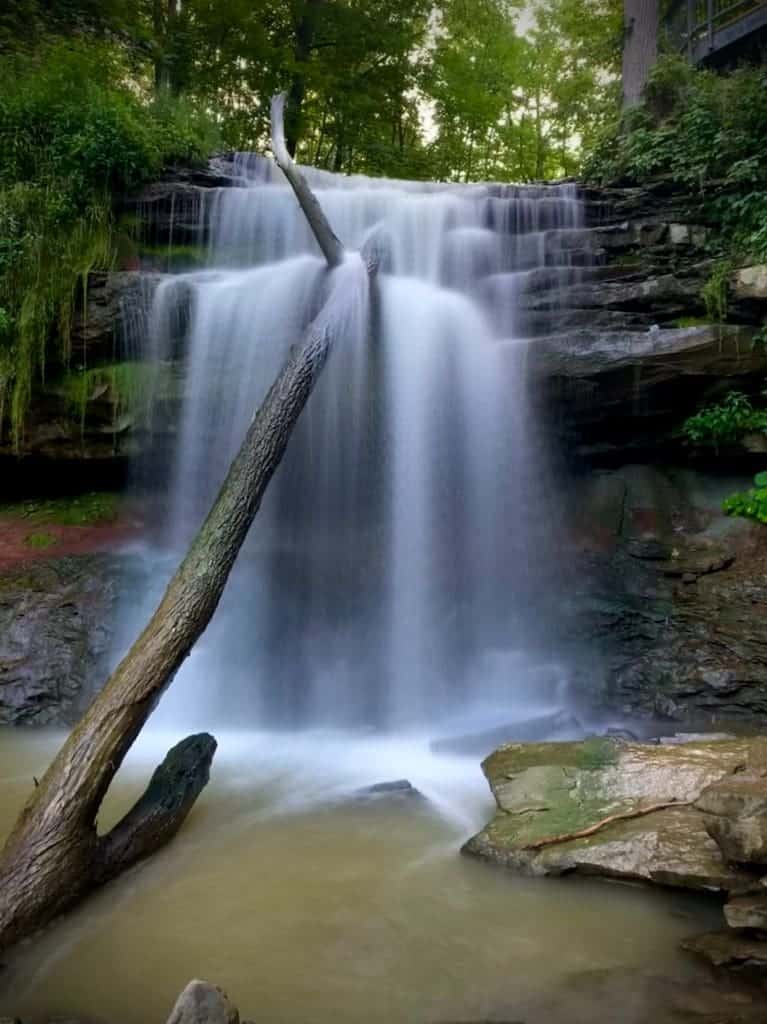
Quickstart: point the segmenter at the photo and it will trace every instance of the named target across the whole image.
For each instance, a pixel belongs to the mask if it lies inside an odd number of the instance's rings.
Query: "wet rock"
[[[743,771],[713,783],[700,793],[696,806],[705,816],[705,827],[728,860],[739,863],[767,865],[767,779],[763,769],[757,772]]]
[[[676,745],[690,743],[735,740],[736,738],[733,734],[721,732],[701,733],[686,733],[680,732],[670,736],[663,736],[659,737],[658,742],[663,745]]]
[[[166,1024],[240,1024],[239,1012],[230,1002],[226,994],[219,988],[201,980],[193,980],[186,987],[179,997]]]
[[[400,779],[375,784],[358,789],[355,794],[358,798],[373,799],[384,797],[391,797],[422,798],[422,794],[406,779]]]
[[[572,743],[512,744],[500,748],[482,764],[499,809],[490,823],[464,847],[465,852],[532,874],[562,874],[574,871],[702,890],[728,890],[749,880],[747,875],[729,864],[707,830],[704,814],[694,804],[704,789],[745,765],[767,771],[767,739],[689,742],[675,747],[619,742],[607,737]]]
[[[574,715],[568,711],[562,709],[551,713],[524,720],[509,723],[489,729],[448,738],[432,741],[429,748],[436,753],[451,754],[462,756],[485,756],[497,746],[511,741],[526,742],[536,742],[564,734],[572,736],[583,736],[584,728]]]
[[[698,936],[683,941],[682,948],[703,958],[716,967],[725,967],[732,970],[754,971],[761,973],[767,970],[767,940],[733,931],[724,930]]]
[[[748,372],[763,372],[767,364],[767,357],[762,353],[750,350],[754,329],[738,325],[705,325],[695,327],[646,331],[600,331],[582,330],[537,339],[530,351],[530,369],[538,375],[553,377],[587,378],[632,368],[652,368],[653,373],[645,381],[637,380],[638,393],[657,387],[662,381],[696,373],[709,375],[713,378]],[[623,396],[627,405],[636,400],[637,392]]]
[[[100,555],[82,555],[31,563],[0,576],[0,724],[23,725],[62,724],[74,720],[106,678],[119,580],[126,567],[126,560],[118,556]]]
[[[731,900],[725,905],[724,912],[728,926],[733,929],[745,929],[767,931],[767,893],[760,895],[739,896]]]
[[[110,272],[95,272],[89,275],[84,310],[87,315],[75,315],[71,331],[72,363],[75,367],[87,360],[87,366],[92,367],[100,362],[109,363],[135,357],[135,352],[130,351],[128,334],[140,332],[147,316],[154,292],[163,279],[162,275],[137,271],[114,271]]]
[[[722,515],[722,499],[747,485],[747,480],[705,474],[697,471],[630,465],[611,472],[599,471],[597,497],[608,489],[604,478],[615,480],[613,514],[620,528],[609,532],[601,526],[601,501],[592,515],[590,502],[596,488],[589,477],[572,485],[579,511],[572,533],[580,548],[579,575],[571,584],[579,595],[572,609],[572,637],[593,643],[604,657],[608,704],[622,715],[642,714],[697,724],[715,720],[725,726],[729,719],[767,719],[767,639],[762,625],[767,603],[767,530]],[[638,558],[637,553],[668,557]]]

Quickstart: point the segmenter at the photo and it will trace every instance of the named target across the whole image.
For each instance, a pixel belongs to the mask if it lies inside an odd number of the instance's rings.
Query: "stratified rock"
[[[239,1012],[230,1002],[226,994],[219,988],[204,981],[194,980],[188,984],[179,997],[166,1024],[240,1024]]]
[[[603,471],[577,479],[569,488],[577,513],[570,528],[581,552],[577,574],[568,582],[575,596],[570,606],[572,640],[596,645],[604,658],[608,704],[624,715],[642,714],[691,723],[727,720],[767,718],[767,635],[762,625],[767,604],[767,532],[760,525],[722,515],[722,501],[729,493],[749,486],[749,480],[711,475],[696,471],[632,464],[610,472]]]
[[[464,851],[531,874],[560,874],[575,871],[703,890],[729,890],[748,878],[728,864],[706,829],[703,813],[694,806],[703,789],[745,765],[767,769],[767,739],[695,742],[674,746],[646,745],[601,738],[572,743],[513,744],[500,748],[482,764],[499,809],[487,827],[465,845]]]
[[[733,970],[752,970],[760,973],[767,970],[767,940],[737,932],[724,930],[719,932],[708,933],[683,941],[682,948],[703,958],[716,967],[726,967]]]
[[[767,893],[760,895],[739,896],[731,900],[725,905],[724,912],[727,923],[732,929],[746,929],[767,931]]]
[[[719,846],[728,861],[748,864],[767,865],[767,779],[762,771],[758,772],[743,771],[715,782],[702,792],[696,804],[697,809],[704,813],[706,829]]]
[[[77,366],[82,363],[92,367],[100,362],[109,363],[135,357],[135,351],[130,351],[129,340],[135,342],[135,336],[146,332],[146,321],[154,292],[162,279],[162,275],[137,271],[113,271],[109,272],[94,272],[89,275],[83,315],[74,316],[70,337],[72,366]],[[130,340],[127,336],[128,332],[134,336]]]
[[[106,678],[113,631],[113,618],[118,592],[118,581],[127,564],[119,556],[81,555],[30,563],[0,577],[0,724],[23,725],[63,724],[77,718],[80,712]]]
[[[767,356],[751,347],[751,341],[755,332],[752,328],[726,324],[651,331],[607,331],[579,330],[537,339],[530,347],[529,366],[534,374],[549,377],[588,378],[631,368],[651,370],[646,379],[636,381],[636,390],[625,398],[637,399],[643,392],[656,388],[665,380],[696,374],[724,377],[752,372],[763,372],[767,364]]]

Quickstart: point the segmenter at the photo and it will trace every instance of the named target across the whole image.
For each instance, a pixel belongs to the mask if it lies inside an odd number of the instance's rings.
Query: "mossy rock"
[[[692,805],[705,787],[745,766],[767,770],[767,739],[705,740],[666,746],[625,742],[607,737],[567,743],[511,744],[500,748],[482,764],[499,808],[485,829],[467,843],[464,851],[531,874],[560,874],[576,871],[704,890],[726,890],[739,883],[739,872],[728,865],[706,829],[703,814]]]

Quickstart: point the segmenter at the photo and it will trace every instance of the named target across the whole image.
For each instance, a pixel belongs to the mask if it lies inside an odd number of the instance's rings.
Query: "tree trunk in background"
[[[295,16],[294,29],[293,70],[287,95],[287,108],[285,116],[285,133],[288,152],[291,157],[295,157],[297,146],[302,134],[303,106],[306,90],[306,72],[314,44],[319,14],[325,0],[302,0],[300,7]]]
[[[623,90],[623,104],[625,108],[637,105],[640,101],[650,72],[658,57],[659,17],[659,0],[624,0]]]
[[[96,819],[104,797],[123,760],[161,696],[215,612],[231,570],[255,516],[272,475],[282,459],[293,430],[332,349],[333,325],[323,309],[298,346],[292,351],[253,420],[210,513],[143,632],[74,729],[23,810],[0,858],[0,949],[41,927],[95,888],[163,845],[178,830],[206,781],[216,742],[209,735],[190,737],[172,750],[153,777],[146,792],[129,813],[106,836],[98,836]],[[273,124],[274,148],[319,239],[331,265],[341,261],[342,250],[317,203],[298,171],[287,163],[281,125]],[[272,109],[281,115],[281,102]]]

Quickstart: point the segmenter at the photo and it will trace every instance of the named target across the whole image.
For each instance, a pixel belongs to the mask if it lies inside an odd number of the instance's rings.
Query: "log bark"
[[[190,737],[172,750],[154,776],[144,796],[108,835],[98,836],[96,821],[101,803],[124,758],[163,693],[214,614],[229,575],[271,479],[284,454],[292,432],[332,349],[333,312],[344,299],[345,273],[356,271],[351,265],[331,275],[329,299],[299,345],[295,346],[253,419],[214,505],[148,624],[64,744],[19,817],[0,858],[0,950],[42,926],[82,898],[88,892],[158,848],[178,830],[206,781],[216,742],[209,736]],[[296,191],[303,208],[308,187]],[[275,134],[282,135],[281,125],[275,125]]]
[[[283,121],[286,96],[282,93],[273,97],[271,110],[272,124],[272,150],[275,160],[290,184],[324,255],[328,265],[332,268],[342,264],[344,257],[344,247],[333,231],[320,205],[297,166],[293,163],[286,146],[283,127]]]

